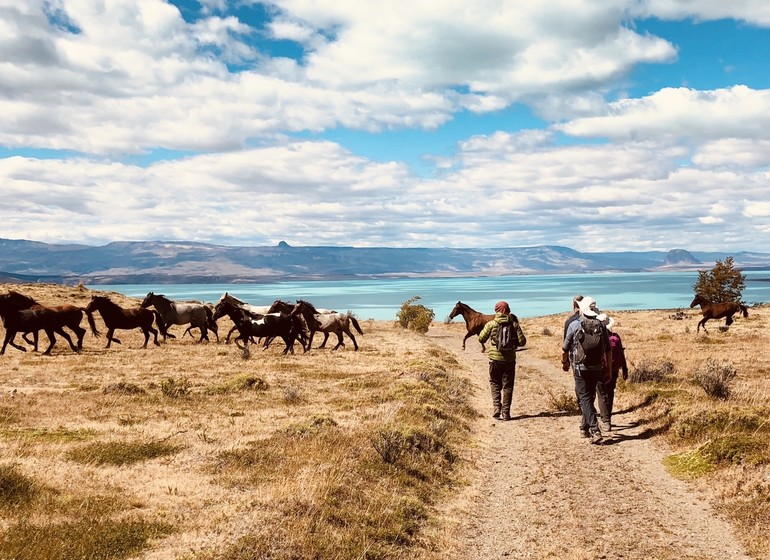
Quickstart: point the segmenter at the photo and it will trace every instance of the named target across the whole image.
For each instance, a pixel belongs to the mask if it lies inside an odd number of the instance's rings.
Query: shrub
[[[176,380],[172,378],[168,378],[161,382],[161,391],[166,397],[173,398],[186,397],[190,391],[190,383],[187,379],[183,378],[179,380]]]
[[[0,507],[6,507],[24,505],[30,503],[37,492],[36,486],[33,480],[20,473],[14,465],[0,465]]]
[[[548,390],[549,398],[549,405],[550,409],[559,412],[577,413],[581,411],[576,397],[574,394],[568,394],[564,393],[556,394]]]
[[[431,323],[435,316],[435,312],[431,309],[427,308],[420,304],[413,303],[420,299],[420,296],[414,296],[402,304],[397,316],[399,325],[403,328],[413,330],[420,333],[424,333],[428,331]]]
[[[657,382],[662,381],[665,377],[674,373],[676,369],[673,363],[667,360],[649,359],[643,359],[637,364],[633,364],[633,367],[629,374],[629,381],[633,383],[652,382]]]
[[[151,442],[127,442],[115,441],[113,442],[97,442],[72,450],[67,454],[68,458],[78,463],[102,465],[127,465],[176,453],[182,448],[161,441]]]
[[[729,399],[731,386],[737,372],[731,362],[719,362],[713,358],[709,358],[704,367],[697,370],[694,375],[694,380],[706,393],[710,397],[725,400]]]

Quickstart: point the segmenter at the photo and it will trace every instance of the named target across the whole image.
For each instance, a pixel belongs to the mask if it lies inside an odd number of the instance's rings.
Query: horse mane
[[[307,307],[314,315],[319,313],[318,312],[316,308],[315,308],[313,304],[307,301],[299,299],[296,303],[303,306]]]
[[[16,304],[25,306],[30,307],[34,305],[38,305],[38,302],[31,297],[20,293],[14,290],[10,290],[7,295],[7,300],[12,301]]]
[[[117,310],[122,310],[122,308],[116,303],[112,301],[109,297],[105,296],[94,295],[92,297],[92,301],[102,302],[105,305],[112,309]]]

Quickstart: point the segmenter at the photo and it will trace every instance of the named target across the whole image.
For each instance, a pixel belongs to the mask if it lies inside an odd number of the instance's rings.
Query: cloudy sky
[[[563,245],[584,251],[689,249],[770,252],[770,4],[765,0],[374,0],[182,0],[0,0],[0,237],[98,245],[120,240],[190,240],[230,245],[273,245],[282,240],[296,246],[483,247]]]

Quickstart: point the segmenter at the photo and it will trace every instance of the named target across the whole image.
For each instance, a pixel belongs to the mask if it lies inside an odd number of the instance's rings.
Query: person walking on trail
[[[591,438],[592,443],[601,443],[603,439],[598,423],[595,402],[598,382],[610,379],[612,359],[608,333],[606,327],[597,317],[596,303],[594,298],[585,296],[579,303],[579,318],[568,325],[562,348],[562,352],[568,352],[572,366],[576,393],[581,411],[581,421],[580,428],[582,436]]]
[[[580,315],[579,302],[583,299],[583,295],[578,294],[573,298],[572,303],[573,314],[567,318],[564,324],[563,335],[563,341],[566,337],[567,331],[569,324],[578,319]],[[563,350],[562,355],[562,368],[564,372],[569,371],[570,367],[570,363],[569,352]]]
[[[492,343],[488,353],[489,365],[489,381],[493,404],[493,417],[506,421],[511,420],[510,411],[514,387],[516,364],[516,348],[526,346],[526,338],[516,316],[511,313],[508,303],[500,300],[495,306],[495,317],[484,325],[478,337],[479,342],[484,343],[489,339]]]
[[[624,380],[628,379],[628,368],[626,360],[625,353],[620,336],[613,328],[614,324],[614,319],[608,318],[606,324],[606,328],[608,332],[608,336],[612,359],[611,362],[611,372],[612,376],[610,380],[606,382],[600,382],[597,387],[601,431],[608,432],[612,430],[612,425],[611,421],[613,409],[615,392],[617,381],[621,371]],[[602,313],[597,317],[602,320]]]

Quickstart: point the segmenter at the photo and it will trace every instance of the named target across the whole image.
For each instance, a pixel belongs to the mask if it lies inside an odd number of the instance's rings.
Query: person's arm
[[[491,322],[486,323],[481,332],[479,333],[478,338],[479,342],[483,344],[489,339],[494,321],[489,321]]]

